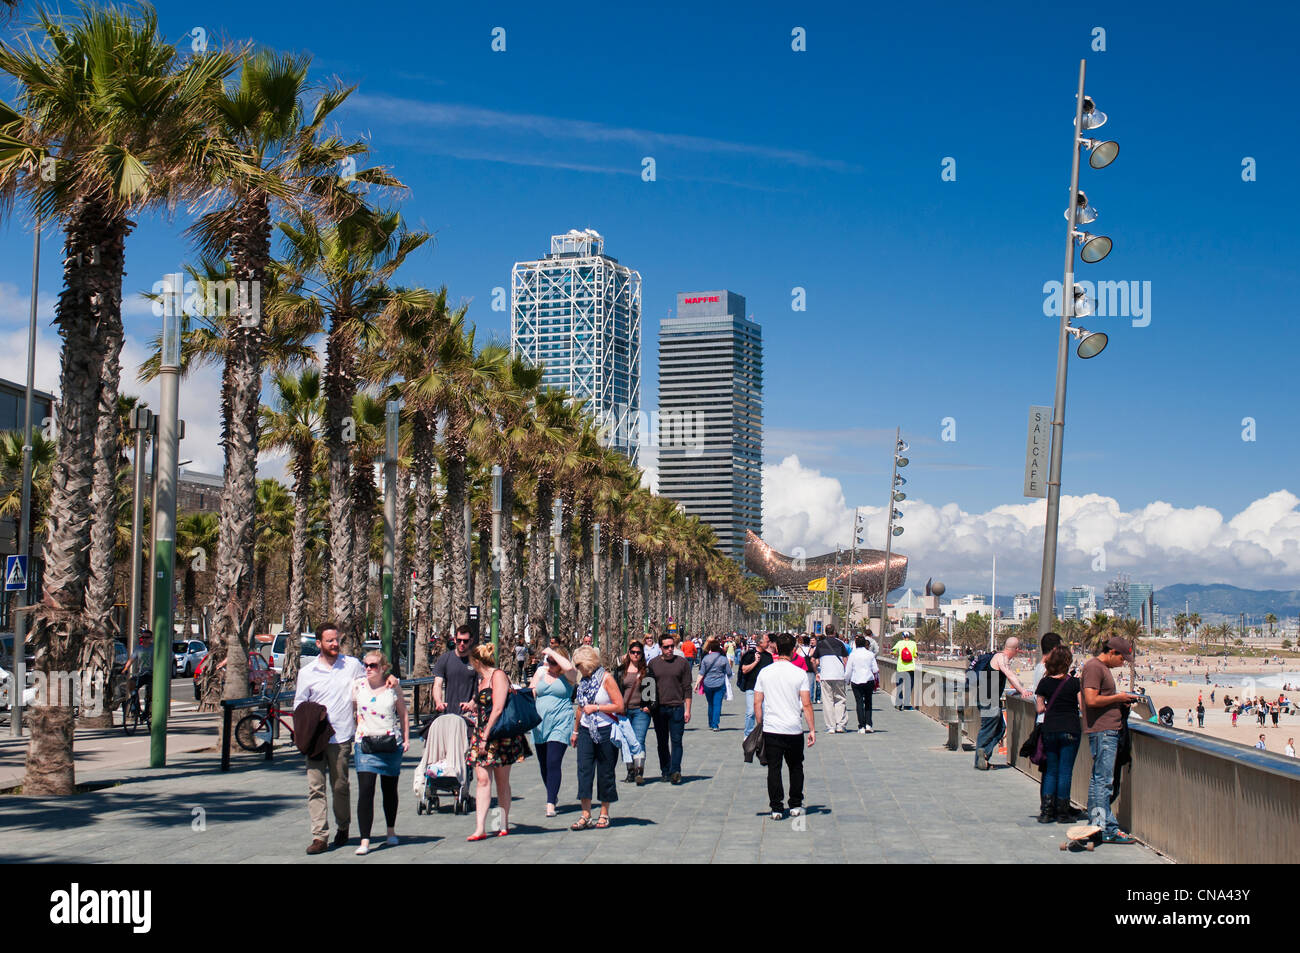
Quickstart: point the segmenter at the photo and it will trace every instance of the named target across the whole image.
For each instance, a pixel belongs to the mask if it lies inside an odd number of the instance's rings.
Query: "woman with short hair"
[[[721,648],[718,637],[710,637],[705,644],[699,671],[699,684],[702,688],[708,702],[708,719],[710,730],[719,731],[722,705],[724,699],[727,682],[732,674],[732,668]]]
[[[511,688],[510,681],[505,672],[496,666],[496,649],[490,642],[476,646],[470,653],[470,662],[479,680],[474,701],[476,720],[466,757],[467,763],[473,766],[476,780],[476,829],[467,841],[480,841],[486,839],[486,820],[490,804],[492,783],[495,779],[502,824],[496,836],[507,836],[511,796],[509,773],[512,765],[532,755],[524,735],[491,738],[492,731],[504,711]]]
[[[355,716],[356,768],[359,785],[357,813],[361,838],[355,853],[363,856],[369,853],[376,779],[380,785],[387,830],[386,843],[390,847],[398,844],[395,828],[398,804],[397,784],[403,755],[409,748],[409,722],[404,698],[399,692],[387,686],[388,660],[382,651],[373,650],[366,653],[363,660],[365,676],[353,682],[352,693]]]
[[[573,662],[582,676],[576,695],[574,727],[570,742],[578,749],[578,794],[583,814],[570,828],[576,831],[594,827],[600,829],[609,827],[609,805],[617,799],[615,768],[618,758],[618,750],[611,738],[617,714],[624,709],[624,701],[616,680],[601,664],[598,652],[590,646],[583,646],[574,652]],[[593,780],[601,803],[600,817],[593,822],[591,812]]]

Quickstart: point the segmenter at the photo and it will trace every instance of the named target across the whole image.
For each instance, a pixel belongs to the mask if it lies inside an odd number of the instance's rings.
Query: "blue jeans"
[[[632,752],[633,758],[644,757],[645,751],[645,741],[651,722],[651,717],[648,711],[642,711],[638,707],[628,713],[627,717],[631,724],[637,745]]]
[[[680,773],[683,753],[682,742],[685,723],[684,706],[667,707],[661,706],[654,715],[654,720],[661,774],[666,775]]]
[[[1000,710],[991,715],[982,715],[976,745],[976,764],[979,763],[978,753],[982,750],[990,762],[994,758],[998,743],[1005,734],[1005,726]]]
[[[1088,805],[1089,823],[1103,827],[1104,836],[1112,836],[1119,832],[1119,825],[1110,808],[1110,796],[1114,778],[1119,730],[1106,730],[1088,734],[1090,750],[1093,760],[1092,773],[1089,786]]]
[[[745,712],[744,733],[747,738],[756,725],[756,720],[754,714],[754,701],[755,691],[752,689],[745,691]]]
[[[719,728],[723,702],[725,697],[725,685],[720,685],[715,688],[705,687],[704,691],[708,706],[708,722],[711,729]]]
[[[1068,801],[1070,797],[1073,768],[1078,751],[1080,740],[1078,732],[1053,731],[1042,733],[1043,746],[1046,759],[1044,766],[1040,791],[1042,796],[1055,798]]]

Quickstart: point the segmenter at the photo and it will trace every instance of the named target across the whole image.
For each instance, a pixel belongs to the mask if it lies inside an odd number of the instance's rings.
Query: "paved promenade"
[[[297,751],[286,747],[269,765],[259,756],[241,755],[230,773],[220,774],[215,753],[182,753],[159,772],[143,767],[84,773],[78,782],[117,781],[117,785],[63,800],[0,795],[0,861],[126,862],[461,863],[469,862],[966,863],[1163,863],[1161,856],[1141,846],[1102,846],[1093,854],[1060,852],[1064,826],[1036,824],[1037,786],[1009,766],[985,773],[972,770],[973,755],[944,750],[945,730],[918,712],[876,711],[876,734],[819,735],[806,760],[806,817],[801,825],[768,818],[764,767],[741,761],[742,695],[726,706],[720,733],[709,732],[702,703],[685,734],[684,783],[675,787],[658,780],[653,728],[650,732],[652,780],[641,788],[621,783],[610,829],[572,832],[567,827],[576,817],[576,760],[571,750],[566,756],[559,818],[544,818],[544,795],[535,757],[512,770],[511,836],[470,844],[473,819],[455,815],[416,816],[409,769],[400,780],[399,845],[356,858],[355,818],[350,847],[310,859],[303,853],[309,841],[305,773]],[[382,836],[382,813],[376,803],[377,831]],[[414,744],[407,763],[413,767],[418,752]]]

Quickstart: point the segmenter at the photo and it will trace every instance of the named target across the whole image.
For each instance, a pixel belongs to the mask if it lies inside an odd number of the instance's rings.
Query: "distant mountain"
[[[1251,590],[1223,584],[1176,584],[1154,591],[1155,601],[1160,608],[1160,619],[1165,622],[1171,622],[1174,615],[1185,610],[1199,613],[1203,617],[1210,615],[1237,617],[1242,613],[1255,618],[1251,624],[1262,624],[1262,616],[1270,612],[1282,620],[1300,614],[1300,590]]]

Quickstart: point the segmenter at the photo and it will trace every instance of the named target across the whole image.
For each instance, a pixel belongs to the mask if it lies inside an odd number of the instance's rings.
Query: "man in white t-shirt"
[[[797,817],[803,814],[804,748],[803,719],[808,726],[807,747],[815,745],[815,725],[806,673],[792,664],[789,658],[795,646],[794,636],[782,633],[775,638],[776,661],[759,671],[754,690],[754,713],[758,730],[762,731],[768,770],[768,791],[772,820],[783,819],[784,792],[781,771],[783,759],[788,766],[790,778],[789,816]]]
[[[838,639],[835,624],[827,624],[825,631],[825,636],[819,640],[813,656],[819,681],[822,687],[822,704],[826,730],[830,733],[843,733],[847,728],[847,712],[846,701],[847,695],[845,663],[849,654],[847,647]]]
[[[347,843],[351,817],[349,773],[350,757],[356,727],[352,688],[355,680],[365,677],[365,668],[357,658],[340,654],[340,634],[335,623],[327,623],[322,626],[317,639],[319,654],[312,663],[303,665],[298,672],[294,704],[295,709],[305,702],[315,702],[326,709],[332,732],[324,759],[307,759],[308,801],[313,841],[307,849],[308,854],[322,854],[328,846],[327,774],[333,797],[333,806],[337,829],[334,846],[339,847]],[[390,674],[387,682],[388,688],[397,688],[400,683]]]

